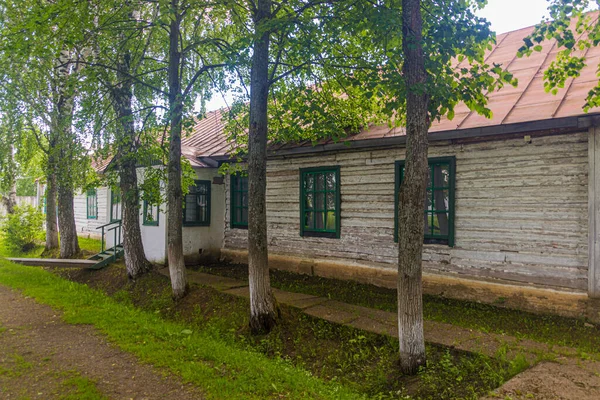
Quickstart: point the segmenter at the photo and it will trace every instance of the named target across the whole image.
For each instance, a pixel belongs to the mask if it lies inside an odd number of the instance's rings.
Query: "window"
[[[339,167],[318,168],[309,168],[300,170],[300,214],[301,221],[300,226],[300,232],[301,236],[308,236],[338,238],[340,237],[340,190]]]
[[[121,193],[119,189],[114,189],[114,187],[111,191],[110,214],[110,222],[121,220],[122,216]]]
[[[151,204],[145,199],[143,202],[143,225],[148,226],[159,226],[159,206]]]
[[[87,203],[87,219],[98,219],[97,197],[97,193],[96,189],[89,189],[87,192],[86,205]]]
[[[231,228],[247,228],[248,224],[248,176],[232,175],[231,178],[231,196],[230,200],[231,206]]]
[[[455,180],[455,157],[445,157],[443,158],[435,158],[429,159],[429,172],[427,186],[427,193],[424,206],[425,210],[424,221],[425,243],[442,244],[446,244],[450,246],[454,246],[454,202]],[[398,198],[400,187],[404,174],[404,161],[397,161],[396,166],[395,193],[395,240],[398,241]]]
[[[211,181],[199,181],[195,181],[195,186],[190,187],[189,193],[185,196],[183,220],[183,224],[187,226],[210,226],[210,210],[211,188]]]

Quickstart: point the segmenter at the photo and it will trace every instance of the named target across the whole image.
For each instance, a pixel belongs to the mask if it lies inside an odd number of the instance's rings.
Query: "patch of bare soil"
[[[133,355],[124,352],[109,343],[90,326],[68,325],[61,320],[60,313],[47,306],[39,304],[6,287],[0,286],[0,371],[0,399],[35,398],[51,399],[60,398],[80,398],[68,382],[90,382],[95,388],[85,388],[81,390],[97,390],[101,395],[93,398],[128,399],[198,399],[202,396],[197,388],[183,384],[176,378],[149,365],[140,363]]]
[[[584,361],[571,358],[559,360],[561,362],[544,362],[519,374],[507,382],[490,396],[482,400],[503,399],[519,400],[524,399],[549,400],[595,400],[600,399],[600,362],[592,361]]]

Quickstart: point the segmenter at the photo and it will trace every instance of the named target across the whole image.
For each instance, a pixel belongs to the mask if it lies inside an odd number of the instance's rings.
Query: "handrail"
[[[96,228],[96,229],[100,229],[116,223],[121,224],[122,220],[120,218],[119,220],[115,220],[103,225]]]
[[[117,257],[117,252],[116,247],[121,244],[121,236],[122,220],[118,219],[120,220],[115,220],[103,225],[96,228],[97,229],[101,229],[101,252],[105,252],[105,234],[107,234],[111,231],[114,231],[113,250],[114,248],[114,261]],[[116,225],[110,228],[105,230],[105,228],[112,225]],[[118,231],[118,243],[117,240],[117,229]]]

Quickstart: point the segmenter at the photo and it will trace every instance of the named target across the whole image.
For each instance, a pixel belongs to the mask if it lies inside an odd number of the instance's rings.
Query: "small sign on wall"
[[[215,176],[217,177],[213,177],[213,179],[212,183],[218,185],[224,184],[224,177],[222,176]]]

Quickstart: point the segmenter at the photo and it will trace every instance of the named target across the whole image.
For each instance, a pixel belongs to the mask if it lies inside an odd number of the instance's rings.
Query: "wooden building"
[[[543,72],[559,51],[554,43],[544,43],[543,51],[528,58],[516,58],[517,50],[532,27],[499,35],[496,46],[487,55],[488,63],[500,63],[519,79],[518,88],[508,87],[490,95],[491,120],[478,115],[462,105],[457,108],[454,119],[435,121],[430,130],[430,182],[425,208],[424,288],[429,293],[499,304],[532,311],[551,312],[571,316],[585,315],[599,321],[595,298],[600,296],[600,141],[600,108],[582,112],[587,92],[597,84],[596,66],[600,64],[600,46],[586,50],[587,66],[578,77],[569,79],[557,95],[546,94],[543,85]],[[318,144],[304,143],[270,146],[267,176],[267,216],[271,267],[336,278],[349,279],[394,287],[397,261],[396,225],[397,193],[402,177],[406,138],[401,128],[371,127],[339,144],[328,140]],[[224,205],[209,223],[220,225],[215,240],[221,258],[244,262],[247,255],[247,178],[232,175],[218,180],[218,164],[229,160],[230,145],[224,137],[220,111],[214,111],[199,123],[183,144],[202,165],[203,176],[210,177],[212,192],[222,190]]]

